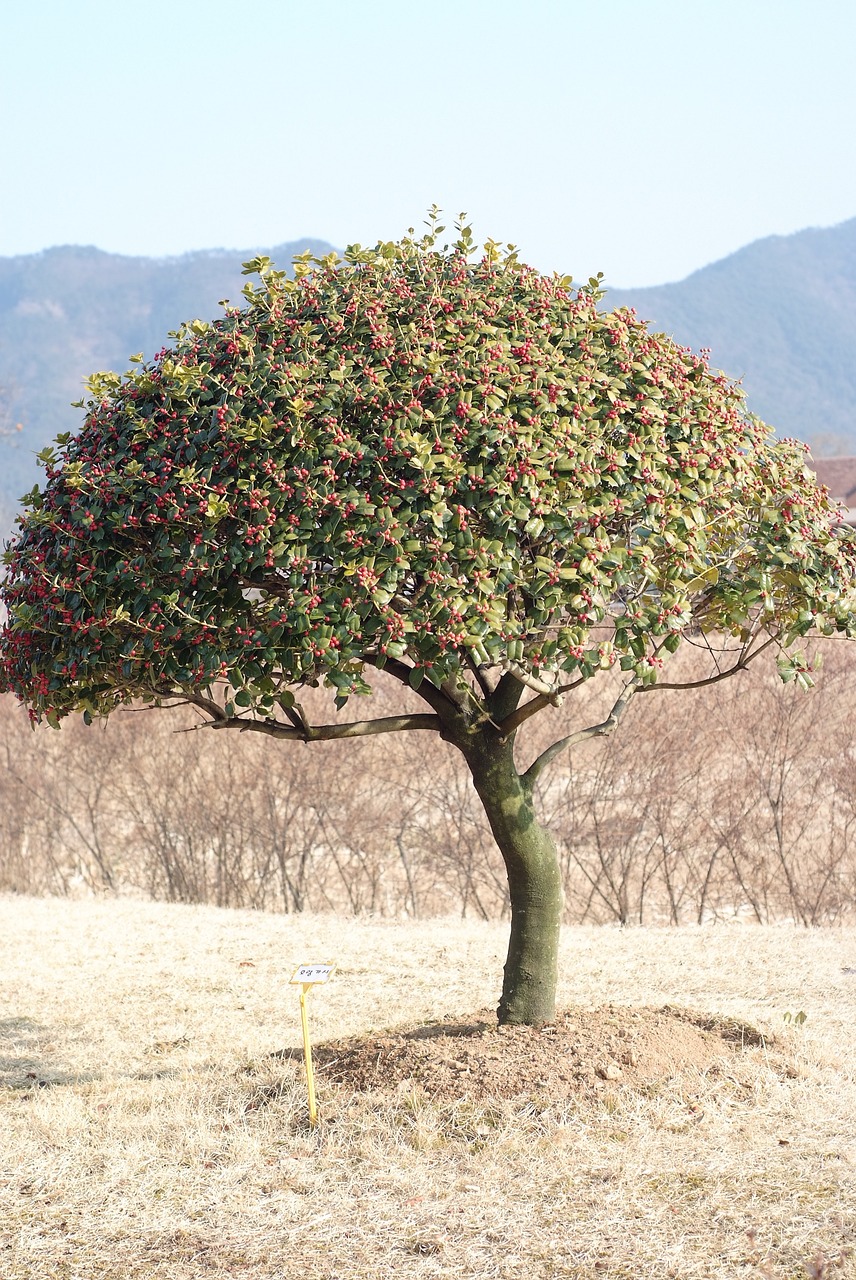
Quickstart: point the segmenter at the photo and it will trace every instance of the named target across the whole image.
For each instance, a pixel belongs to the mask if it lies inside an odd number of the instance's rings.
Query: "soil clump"
[[[752,1026],[668,1006],[658,1009],[609,1006],[591,1010],[573,1009],[559,1013],[554,1023],[541,1027],[499,1027],[490,1010],[481,1010],[467,1019],[407,1027],[368,1037],[337,1040],[317,1046],[313,1053],[318,1078],[347,1086],[358,1092],[396,1089],[411,1083],[437,1099],[465,1096],[500,1099],[539,1095],[558,1100],[622,1085],[640,1088],[700,1072],[716,1075],[732,1069],[736,1051],[749,1048],[767,1048],[765,1038]]]

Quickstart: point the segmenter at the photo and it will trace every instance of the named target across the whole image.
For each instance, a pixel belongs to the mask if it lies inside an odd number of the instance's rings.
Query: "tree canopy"
[[[491,240],[477,257],[468,226],[451,247],[439,245],[436,218],[425,236],[296,262],[293,279],[262,257],[248,264],[247,306],[184,325],[150,362],[134,356],[130,372],[92,375],[84,427],[42,454],[48,482],[28,495],[19,533],[6,555],[3,681],[40,717],[55,725],[67,714],[104,715],[127,701],[190,701],[218,726],[307,740],[407,729],[435,730],[464,753],[509,868],[514,920],[516,867],[550,863],[547,845],[522,849],[534,820],[530,786],[556,753],[585,734],[607,732],[634,694],[669,685],[667,661],[684,639],[709,649],[712,681],[741,670],[768,647],[777,648],[783,676],[807,682],[806,659],[793,647],[809,632],[854,634],[854,539],[834,530],[835,509],[807,469],[802,445],[780,440],[746,409],[740,388],[626,310],[602,313],[599,279],[576,289],[569,277],[540,275]],[[625,673],[608,720],[558,739],[520,776],[512,763],[514,736],[527,719],[611,667]],[[312,726],[294,696],[300,685],[328,685],[338,706],[371,691],[371,672],[383,667],[428,704],[425,713]]]
[[[467,229],[451,252],[437,249],[434,235],[299,263],[293,280],[261,258],[246,266],[262,277],[244,309],[183,326],[171,347],[125,374],[93,375],[84,429],[43,454],[48,486],[29,495],[24,528],[7,558],[5,670],[7,684],[52,722],[74,709],[101,715],[129,698],[205,690],[222,677],[232,684],[225,714],[274,717],[288,685],[324,682],[343,699],[367,691],[366,668],[394,658],[411,665],[410,684],[441,683],[463,669],[513,672],[538,692],[549,693],[616,663],[649,684],[685,634],[718,632],[737,639],[737,661],[772,635],[784,647],[814,627],[827,631],[851,626],[851,543],[832,535],[829,501],[807,472],[801,447],[772,439],[770,430],[746,412],[740,390],[695,355],[650,332],[631,312],[599,313],[597,281],[576,292],[567,278],[541,276],[492,244],[474,265]]]

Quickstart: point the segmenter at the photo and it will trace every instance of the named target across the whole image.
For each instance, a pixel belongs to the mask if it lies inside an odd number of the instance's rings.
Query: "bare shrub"
[[[30,893],[133,892],[161,900],[285,911],[324,910],[419,917],[441,914],[496,918],[508,910],[505,876],[472,785],[442,744],[415,735],[304,747],[196,728],[191,713],[124,712],[90,728],[70,720],[60,732],[31,728],[12,700],[2,699],[3,754],[0,758],[0,889]],[[540,795],[546,818],[560,841],[568,921],[677,924],[732,917],[823,924],[851,917],[856,897],[856,732],[849,714],[856,676],[845,648],[829,643],[817,688],[808,696],[759,667],[724,686],[640,696],[613,737],[582,744],[569,754]]]
[[[576,920],[671,923],[748,916],[760,922],[786,918],[808,925],[835,921],[852,912],[856,901],[853,784],[856,779],[856,733],[847,709],[854,690],[854,670],[848,654],[830,644],[817,688],[809,695],[779,681],[775,671],[756,669],[729,686],[658,695],[632,708],[616,736],[575,750],[564,775],[545,797],[553,826],[562,836],[568,917]]]

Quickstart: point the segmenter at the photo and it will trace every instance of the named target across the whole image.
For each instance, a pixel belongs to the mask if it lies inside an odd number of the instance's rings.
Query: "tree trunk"
[[[500,1024],[542,1025],[554,1019],[559,937],[563,897],[561,876],[555,844],[549,832],[536,821],[531,786],[516,772],[511,741],[492,740],[483,732],[463,750],[477,791],[506,865],[511,906],[511,932],[498,1015]]]

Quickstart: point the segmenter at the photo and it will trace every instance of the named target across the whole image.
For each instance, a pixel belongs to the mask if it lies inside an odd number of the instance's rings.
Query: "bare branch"
[[[485,700],[489,699],[492,691],[488,682],[469,651],[466,651],[466,658],[467,663],[484,696]]]
[[[299,729],[303,729],[307,726],[308,722],[306,715],[301,705],[295,702],[293,707],[290,708],[285,706],[282,708],[286,715],[293,725]]]
[[[412,691],[430,706],[439,716],[448,715],[450,710],[458,711],[462,710],[463,703],[452,698],[445,686],[441,689],[436,686],[429,680],[423,679],[418,689]],[[378,655],[366,654],[362,660],[368,665],[387,672],[402,684],[412,689],[410,682],[410,674],[413,668],[400,660]]]
[[[291,724],[271,719],[252,719],[227,714],[224,708],[214,699],[198,694],[176,695],[175,705],[191,705],[196,707],[211,719],[206,728],[259,732],[284,739],[306,742],[349,738],[412,730],[432,730],[438,733],[442,726],[441,718],[432,714],[406,714],[401,716],[383,717],[372,720],[314,726],[310,724],[302,707],[297,703],[292,711],[287,711]]]
[[[238,717],[215,718],[208,727],[215,729],[228,729],[257,732],[284,739],[306,742],[335,740],[414,730],[428,730],[439,732],[442,726],[441,718],[432,714],[412,714],[355,722],[312,726],[307,724],[304,728],[274,720],[255,720]]]
[[[161,690],[157,692],[157,697],[175,699],[168,705],[175,706],[191,705],[202,711],[215,723],[229,719],[225,710],[214,698],[178,690]],[[145,709],[156,709],[153,707]]]
[[[547,683],[529,674],[515,662],[506,659],[502,664],[504,670],[514,675],[517,680],[535,692],[550,698],[558,697],[558,687]]]
[[[504,737],[508,737],[527,720],[547,706],[555,706],[558,698],[577,687],[584,681],[585,677],[581,677],[565,685],[558,686],[552,695],[540,694],[517,709],[500,723],[499,728]]]
[[[623,689],[605,720],[599,724],[580,730],[556,742],[539,756],[522,776],[527,783],[534,784],[543,770],[557,755],[580,742],[592,737],[607,736],[614,730],[631,699],[639,687],[638,677],[634,677]]]
[[[725,670],[720,670],[714,675],[697,681],[685,682],[659,682],[643,687],[642,692],[649,692],[668,689],[689,689],[700,688],[715,684],[734,675],[739,672],[745,670],[751,662],[773,644],[778,643],[778,636],[769,636],[763,644],[750,653],[744,648],[738,661]]]

